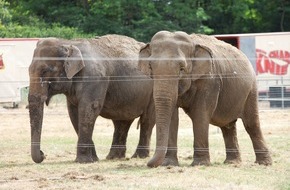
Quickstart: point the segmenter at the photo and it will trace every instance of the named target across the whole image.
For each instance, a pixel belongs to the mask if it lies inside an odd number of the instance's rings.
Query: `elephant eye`
[[[152,62],[150,60],[149,64],[149,68],[152,72]]]
[[[184,62],[180,62],[179,64],[180,68],[180,71],[183,72],[186,70],[186,64]]]
[[[42,69],[41,76],[45,76],[49,71],[48,69],[44,69],[43,71]]]
[[[53,72],[53,68],[51,67],[47,67],[41,71],[41,75],[43,76],[47,75],[52,72]]]

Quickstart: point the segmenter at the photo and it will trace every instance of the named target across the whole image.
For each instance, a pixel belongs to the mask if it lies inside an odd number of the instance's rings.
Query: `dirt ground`
[[[30,157],[30,129],[28,111],[23,104],[19,109],[8,109],[0,108],[0,189],[129,189],[285,189],[290,188],[290,109],[270,109],[267,104],[260,104],[260,117],[263,133],[272,153],[273,159],[273,166],[266,167],[253,164],[255,159],[251,142],[242,125],[241,121],[238,121],[238,133],[243,163],[239,165],[226,165],[222,163],[225,158],[224,146],[221,132],[215,126],[210,126],[210,150],[212,166],[206,166],[191,167],[193,150],[192,145],[193,135],[190,121],[182,111],[180,115],[180,124],[178,145],[179,149],[178,153],[180,163],[180,167],[160,167],[151,169],[145,166],[149,158],[143,159],[130,159],[137,145],[139,132],[136,128],[136,120],[133,124],[128,136],[127,159],[110,161],[105,159],[109,151],[113,132],[111,121],[101,118],[97,119],[94,132],[94,140],[100,161],[92,164],[81,164],[75,163],[77,137],[70,122],[64,105],[54,105],[45,108],[45,112],[42,136],[42,148],[47,158],[40,164],[35,164]],[[150,155],[152,156],[155,144],[155,134],[153,132]]]

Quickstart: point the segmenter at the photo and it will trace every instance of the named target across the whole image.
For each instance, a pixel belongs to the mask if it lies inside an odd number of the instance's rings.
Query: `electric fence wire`
[[[139,76],[128,75],[126,76],[109,76],[109,78],[106,77],[90,76],[74,77],[75,81],[71,81],[76,83],[81,81],[82,83],[98,81],[102,80],[119,81],[127,81],[158,80],[174,80],[179,79],[179,75],[169,75],[155,76],[151,76],[151,78],[142,78]],[[214,73],[196,74],[183,74],[182,79],[190,79],[203,77],[201,78],[203,79],[224,78],[228,79],[241,78],[248,78],[253,76],[249,74],[238,73],[236,70],[231,73],[213,74]],[[89,144],[80,144],[77,146],[84,147],[95,147],[100,149],[119,148],[125,148],[124,146],[120,145],[109,146],[105,146]],[[84,58],[84,60],[89,60],[110,61],[127,61],[129,60],[126,58]],[[8,84],[13,83],[28,83],[29,81],[20,80],[16,80],[10,81],[6,80],[4,81],[0,81],[0,83],[4,83]],[[50,81],[51,83],[72,82],[70,81],[63,81],[62,79],[66,79],[66,77],[49,77],[49,79],[60,79],[62,80],[56,81]],[[50,57],[49,60],[60,61],[68,61],[67,57],[63,59],[58,58],[54,58]],[[42,80],[44,81],[48,79],[44,77],[38,78],[32,78],[30,79],[39,79],[39,84]],[[240,150],[244,153],[252,154],[253,150]],[[48,60],[48,58],[38,58],[33,61],[43,61]],[[140,58],[130,58],[129,61],[140,60]],[[207,149],[198,149],[194,151],[210,151]],[[162,58],[158,61],[168,61],[168,58]],[[177,147],[168,147],[168,150],[175,150]],[[186,59],[193,61],[202,60],[206,59],[198,59]],[[146,59],[143,61],[153,61],[157,59]],[[179,59],[170,59],[170,61],[182,61]],[[238,150],[232,150],[228,149],[227,152],[235,152]],[[51,115],[59,115],[60,113],[48,113]],[[178,149],[186,149],[189,147],[178,147]],[[148,147],[139,147],[139,149],[148,149]],[[24,113],[19,113],[13,112],[12,114],[26,114]],[[47,145],[47,146],[51,145],[56,146],[56,145],[52,143]],[[255,150],[263,153],[264,150]],[[165,149],[162,147],[157,147],[157,149]],[[290,79],[284,79],[284,81],[290,81]],[[0,112],[0,114],[9,114],[11,113],[4,113]],[[39,144],[32,142],[32,146],[33,145]],[[5,143],[2,143],[1,146],[5,146]],[[214,59],[220,61],[224,59]],[[20,145],[14,144],[12,146],[18,146]],[[289,124],[287,121],[283,124]],[[71,60],[75,60],[76,59],[68,58]],[[65,145],[68,146],[76,146],[74,145]],[[25,147],[30,145],[28,143]],[[151,149],[151,151],[155,149]],[[79,80],[84,79],[86,80]],[[234,59],[231,60],[234,61]],[[66,115],[62,113],[61,114]]]

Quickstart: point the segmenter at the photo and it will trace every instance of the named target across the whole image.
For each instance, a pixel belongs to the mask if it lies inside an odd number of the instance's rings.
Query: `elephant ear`
[[[195,50],[195,55],[198,56],[198,55],[201,56],[205,57],[210,56],[212,59],[213,57],[213,52],[209,47],[199,44],[197,44]],[[206,55],[207,54],[209,55]]]
[[[204,74],[207,74],[212,75],[214,71],[213,72],[214,59],[214,55],[212,50],[208,47],[204,45],[198,44],[195,45],[194,55],[193,55],[195,59],[193,59],[193,74],[197,74],[200,76]],[[199,72],[200,73],[195,73],[195,72]]]
[[[139,54],[139,58],[138,67],[141,71],[147,75],[149,75],[150,77],[151,73],[150,64],[149,65],[150,61],[148,59],[151,55],[150,44],[147,44],[141,48]]]
[[[81,51],[76,46],[72,45],[68,46],[69,45],[63,45],[62,48],[64,48],[66,53],[66,59],[64,63],[64,66],[66,74],[68,79],[72,79],[73,77],[74,76],[85,67],[85,66],[82,55]]]

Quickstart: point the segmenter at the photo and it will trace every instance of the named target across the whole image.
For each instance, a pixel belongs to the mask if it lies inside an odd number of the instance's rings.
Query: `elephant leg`
[[[78,107],[70,103],[71,102],[67,100],[67,104],[68,112],[71,122],[75,130],[76,134],[78,134]]]
[[[75,130],[78,136],[78,134],[78,107],[72,104],[68,101],[67,102],[67,106],[70,119]],[[90,148],[92,149],[92,157],[94,161],[98,161],[99,160],[96,154],[96,152],[95,147]]]
[[[132,158],[145,158],[149,156],[149,152],[151,136],[153,127],[154,127],[154,123],[153,122],[153,126],[149,119],[145,119],[141,116],[139,121],[140,123],[140,129],[139,142],[136,149],[135,153],[132,156]]]
[[[95,147],[94,143],[92,139],[93,132],[96,119],[99,114],[101,109],[101,105],[100,102],[96,101],[84,106],[81,107],[83,108],[79,108],[79,121],[78,136],[77,155],[76,162],[83,163],[93,162],[98,161],[98,158],[96,154]]]
[[[207,118],[201,119],[204,117],[197,118],[196,116],[194,120],[192,120],[193,124],[194,142],[194,156],[193,154],[194,159],[191,165],[193,166],[198,165],[210,165],[209,145],[208,140],[209,121]]]
[[[206,88],[200,88],[203,90],[198,91],[195,95],[195,99],[192,106],[191,106],[190,110],[185,110],[187,114],[188,114],[192,121],[193,126],[194,140],[193,144],[194,146],[194,150],[192,166],[197,165],[210,165],[209,144],[208,140],[209,136],[209,125],[211,118],[216,106],[218,97],[218,93],[214,93],[219,91],[214,89],[217,88],[217,85],[214,86],[212,86],[213,93],[206,92]],[[201,82],[201,83],[197,85],[206,86],[208,85],[206,83]],[[209,80],[205,80],[210,84],[212,82]]]
[[[226,159],[224,162],[224,163],[229,164],[237,164],[241,162],[241,158],[239,150],[236,127],[236,121],[234,121],[227,125],[228,126],[221,127],[221,131],[222,131],[225,144],[226,152]]]
[[[95,122],[101,111],[103,107],[107,91],[108,85],[108,80],[101,80],[99,81],[94,81],[93,83],[95,88],[93,89],[88,88],[87,90],[82,92],[82,95],[78,103],[78,134],[77,155],[76,162],[85,163],[99,161],[95,150],[95,146],[92,138]],[[89,84],[86,85],[90,86]]]
[[[162,165],[165,166],[172,165],[177,166],[179,165],[177,155],[177,144],[178,126],[179,121],[178,112],[178,108],[176,108],[173,113],[172,116],[170,126],[169,136],[168,147],[165,158]]]
[[[251,93],[249,96],[245,106],[245,109],[242,118],[243,123],[247,132],[251,138],[256,157],[256,159],[255,163],[261,164],[264,165],[270,165],[272,164],[272,160],[270,154],[270,153],[267,147],[260,127],[260,123],[259,119],[257,102],[256,99],[256,93]]]
[[[121,120],[113,120],[114,126],[114,132],[113,139],[110,151],[106,158],[107,159],[116,159],[125,158],[126,148],[126,144],[128,132],[131,125],[134,120],[123,121]]]
[[[136,150],[132,157],[133,158],[144,158],[149,157],[150,147],[150,142],[153,128],[155,124],[155,117],[154,104],[152,104],[143,115],[142,114],[139,120],[140,124],[140,129],[139,142],[137,146]]]
[[[197,165],[210,165],[209,142],[209,125],[217,106],[218,102],[219,95],[220,89],[220,83],[216,80],[207,79],[205,80],[197,80],[195,83],[197,89],[191,106],[184,111],[188,114],[192,121],[194,137],[194,143],[193,141],[194,150],[192,166]]]

